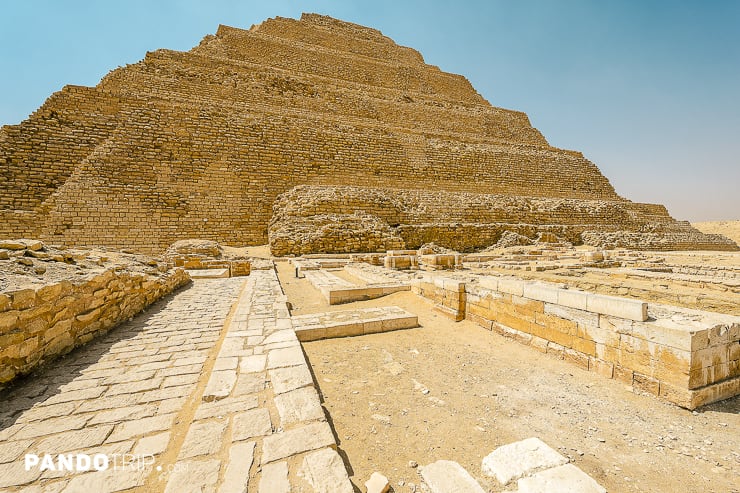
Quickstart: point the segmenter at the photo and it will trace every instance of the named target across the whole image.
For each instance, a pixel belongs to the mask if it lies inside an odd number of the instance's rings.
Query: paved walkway
[[[248,278],[199,280],[167,300],[157,303],[146,312],[24,382],[0,399],[0,491],[66,492],[123,491],[179,493],[196,492],[224,492],[352,491],[344,465],[335,449],[336,441],[323,411],[305,358],[294,331],[285,298],[274,270],[253,271]]]
[[[0,408],[0,490],[14,491],[22,485],[44,486],[43,491],[115,491],[145,484],[150,467],[131,467],[130,460],[157,461],[167,449],[177,445],[178,424],[187,412],[198,383],[223,329],[225,320],[245,281],[244,277],[197,282],[164,301],[159,302],[131,321],[120,326],[102,338],[71,354],[2,396]],[[25,454],[51,455],[54,469],[59,469],[58,454],[105,454],[111,463],[105,472],[59,471],[39,464],[26,471]],[[124,464],[128,466],[126,471],[113,470]]]

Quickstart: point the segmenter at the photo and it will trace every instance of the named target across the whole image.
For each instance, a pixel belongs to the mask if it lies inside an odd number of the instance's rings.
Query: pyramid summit
[[[197,237],[232,245],[261,245],[269,242],[275,255],[321,252],[356,252],[418,247],[430,241],[465,252],[492,246],[507,232],[534,238],[545,233],[574,243],[647,249],[738,249],[736,244],[719,235],[704,235],[686,223],[675,221],[661,205],[634,203],[619,196],[599,169],[579,152],[552,147],[522,112],[494,107],[481,96],[466,78],[426,64],[420,52],[400,46],[377,30],[315,14],[303,14],[300,20],[277,17],[246,30],[223,26],[188,52],[161,50],[149,52],[141,62],[111,71],[96,87],[67,86],[53,95],[23,123],[0,129],[0,236],[40,238],[61,245],[124,247],[148,253],[161,252],[177,239]]]

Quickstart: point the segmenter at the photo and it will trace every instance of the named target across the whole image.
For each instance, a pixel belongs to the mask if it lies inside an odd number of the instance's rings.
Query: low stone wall
[[[553,284],[527,281],[505,277],[483,277],[476,284],[438,277],[426,276],[413,282],[412,291],[433,301],[437,310],[456,320],[468,319],[486,328],[513,338],[542,352],[552,353],[590,371],[626,382],[636,389],[648,392],[689,409],[740,394],[740,317],[687,309],[563,288]]]
[[[434,303],[434,309],[447,317],[457,321],[465,320],[466,306],[465,283],[454,279],[450,279],[439,277],[424,276],[411,282],[411,290],[412,292],[430,300]]]
[[[66,280],[34,289],[23,289],[0,294],[0,389],[17,376],[29,373],[40,365],[62,355],[104,333],[117,324],[133,316],[155,301],[189,282],[189,275],[182,269],[175,269],[156,275],[129,272],[120,267],[114,267],[78,284]]]

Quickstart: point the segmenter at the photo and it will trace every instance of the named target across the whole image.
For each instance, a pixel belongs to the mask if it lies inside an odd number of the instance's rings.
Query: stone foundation
[[[412,283],[412,291],[433,301],[436,310],[455,320],[468,319],[489,330],[494,330],[542,352],[551,353],[574,364],[607,377],[621,380],[639,390],[647,392],[689,409],[740,394],[740,318],[732,316],[675,307],[563,288],[554,284],[525,281],[506,277],[482,277],[479,283],[466,283],[458,280],[426,276]]]

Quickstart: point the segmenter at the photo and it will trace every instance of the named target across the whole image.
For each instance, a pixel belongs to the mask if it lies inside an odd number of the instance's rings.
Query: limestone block
[[[645,321],[648,319],[647,306],[646,302],[611,296],[589,293],[587,300],[587,310],[593,312],[622,318],[637,321]]]
[[[303,421],[310,421],[324,419],[324,414],[316,390],[312,387],[305,387],[276,395],[274,399],[274,402],[280,416],[282,427],[290,424]]]
[[[606,489],[602,487],[592,478],[577,467],[571,464],[560,465],[534,474],[532,476],[518,479],[518,493],[606,493]]]
[[[271,369],[290,366],[305,365],[306,363],[301,347],[291,347],[289,348],[283,348],[271,350],[268,354],[267,364],[267,368]]]
[[[598,326],[599,320],[599,314],[588,311],[584,311],[555,304],[546,303],[544,309],[545,314],[549,314],[567,320],[574,322],[583,328]]]
[[[247,440],[251,438],[269,435],[272,431],[272,426],[269,411],[264,408],[258,408],[237,413],[233,416],[232,423],[232,440],[235,441]]]
[[[570,289],[559,289],[558,292],[557,304],[576,309],[583,310],[587,310],[587,302],[588,294],[587,292]]]
[[[475,479],[461,466],[456,462],[445,460],[440,460],[421,468],[421,475],[427,485],[432,493],[485,493],[483,489]]]
[[[228,396],[236,383],[237,373],[235,370],[226,370],[222,371],[213,371],[210,377],[202,398],[206,402],[223,399]]]
[[[327,422],[318,422],[271,435],[267,437],[263,440],[263,445],[262,464],[266,464],[278,460],[300,453],[325,447],[335,447],[334,436]]]
[[[369,493],[387,493],[390,489],[390,484],[387,478],[381,474],[377,472],[373,472],[368,481],[365,482],[366,492]]]
[[[229,457],[223,480],[219,488],[219,493],[246,493],[248,490],[249,476],[249,472],[253,462],[255,442],[235,443],[229,448]]]
[[[525,282],[523,289],[523,297],[544,302],[553,303],[559,303],[559,292],[562,290],[553,286],[537,283]]]
[[[299,366],[293,366],[286,368],[278,368],[269,371],[273,391],[277,394],[280,394],[312,384],[313,380],[306,364]]]
[[[532,474],[536,471],[561,465],[566,464],[569,460],[537,438],[533,437],[499,447],[484,458],[482,462],[482,471],[484,475],[495,477],[503,486],[516,479]]]
[[[318,492],[333,493],[351,493],[355,490],[349,480],[346,470],[339,454],[331,448],[327,448],[306,455],[298,472],[298,476],[310,484],[314,491]]]
[[[287,462],[283,461],[264,465],[262,468],[262,472],[259,485],[259,493],[290,493],[290,483],[288,479],[288,466]]]
[[[525,281],[519,279],[507,278],[500,278],[498,281],[498,291],[518,296],[523,296]]]

